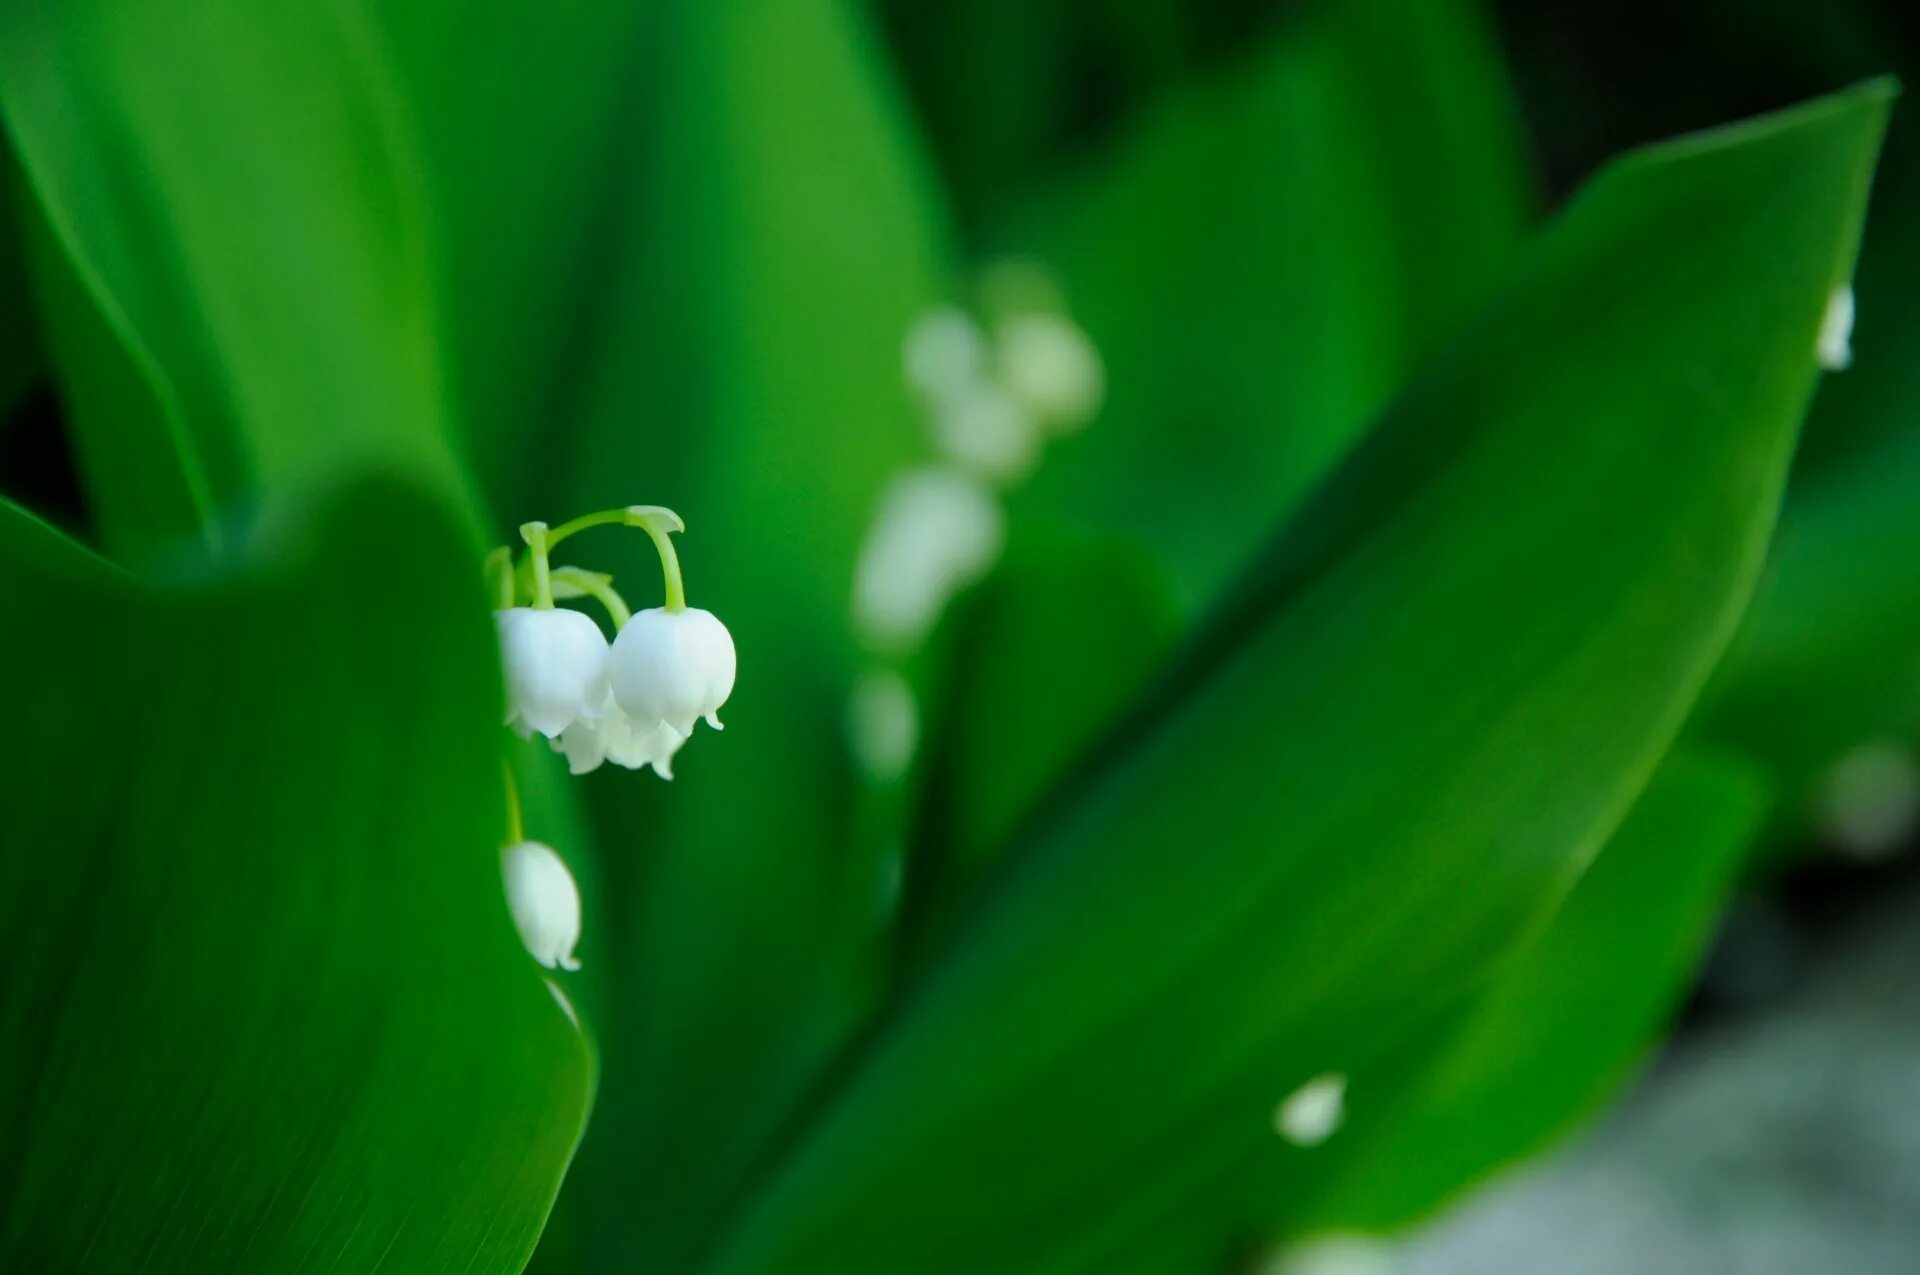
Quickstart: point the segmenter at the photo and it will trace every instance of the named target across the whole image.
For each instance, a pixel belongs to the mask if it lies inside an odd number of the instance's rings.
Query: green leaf
[[[1559,900],[1626,812],[1674,736],[1751,594],[1815,372],[1813,344],[1830,291],[1848,275],[1891,89],[1878,83],[1779,116],[1637,154],[1605,172],[1541,240],[1508,290],[1277,541],[1239,596],[1097,764],[1049,804],[969,923],[920,968],[844,1083],[756,1196],[714,1271],[1093,1270],[1109,1242],[1264,1145],[1275,1155],[1274,1104],[1314,1075],[1353,1068],[1417,1015],[1486,976]]]
[[[1544,931],[1523,948],[1454,1022],[1351,1077],[1348,1091],[1353,1117],[1321,1158],[1304,1154],[1267,1200],[1288,1219],[1290,1231],[1329,1229],[1381,1231],[1415,1221],[1487,1172],[1539,1149],[1572,1121],[1589,1114],[1626,1081],[1691,984],[1727,893],[1738,876],[1765,809],[1765,786],[1749,762],[1684,747],[1668,757],[1637,805]]]
[[[11,506],[0,507],[0,550],[11,584],[0,604],[0,659],[15,672],[14,727],[33,742],[0,775],[0,917],[11,946],[0,995],[0,1183],[9,1205],[0,1229],[0,1265],[8,1269],[176,1272],[342,1269],[517,1273],[532,1247],[584,1122],[592,1071],[582,1038],[521,947],[503,902],[498,853],[505,825],[497,657],[467,538],[418,496],[380,488],[338,498],[315,523],[284,513],[239,569],[146,582],[111,569]]]
[[[177,488],[153,507],[196,510],[196,526],[132,526],[147,537],[204,530],[223,505],[261,489],[296,488],[328,468],[396,464],[463,496],[445,423],[431,275],[412,158],[380,30],[353,0],[330,0],[274,13],[240,0],[143,0],[107,6],[51,0],[13,8],[0,26],[0,111],[58,246],[105,326],[147,381],[158,408],[127,419],[104,414],[113,400],[81,393],[69,398],[83,462],[96,472],[137,429],[139,454],[176,453],[173,466],[141,468],[135,481]],[[91,358],[66,358],[62,370],[70,384],[92,373]],[[92,475],[95,502],[119,483]],[[150,549],[144,539],[112,550]]]
[[[25,245],[20,225],[23,198],[18,167],[4,138],[0,135],[0,429],[4,427],[11,412],[39,374],[43,358],[28,298]]]
[[[945,231],[857,5],[841,0],[736,0],[649,9],[649,73],[637,112],[627,254],[606,270],[608,324],[582,388],[583,413],[552,445],[564,472],[555,507],[581,510],[650,500],[676,507],[689,525],[681,547],[690,602],[722,617],[740,650],[740,681],[721,736],[703,733],[678,757],[670,790],[615,775],[591,786],[622,994],[605,1029],[609,1072],[624,1079],[601,1107],[587,1154],[601,1174],[596,1249],[603,1263],[641,1252],[663,1269],[683,1269],[709,1241],[725,1207],[874,1002],[891,923],[885,840],[848,844],[848,813],[857,797],[840,730],[858,659],[849,624],[855,558],[885,481],[924,455],[924,432],[901,383],[900,343],[912,319],[947,289]],[[659,569],[643,537],[608,533],[590,551],[638,606],[657,602]]]
[[[1068,186],[1049,216],[1014,245],[1060,267],[1072,306],[1102,349],[1113,382],[1107,410],[1084,434],[1052,448],[1033,488],[1012,501],[1016,538],[1066,538],[1114,546],[1100,580],[1134,581],[1117,606],[1109,584],[1022,590],[998,603],[957,648],[957,682],[992,685],[1010,669],[1041,669],[1059,650],[1027,643],[1093,634],[1117,665],[1147,668],[1344,450],[1437,338],[1486,296],[1517,253],[1528,216],[1519,139],[1492,40],[1475,5],[1454,0],[1340,0],[1295,21],[1234,78],[1172,99],[1096,170]],[[1138,677],[1078,685],[1075,696],[957,697],[953,730],[960,740],[936,782],[949,797],[931,854],[936,860],[986,860],[1040,792],[1110,726],[1143,685]],[[1134,599],[1172,593],[1173,626],[1143,620]]]
[[[1186,614],[1205,609],[1283,515],[1351,444],[1436,340],[1485,299],[1517,255],[1529,216],[1521,149],[1495,54],[1472,6],[1443,1],[1342,0],[1303,16],[1240,72],[1170,99],[1109,157],[1007,236],[1007,245],[1049,264],[1110,369],[1109,407],[1086,432],[1053,448],[1033,483],[1013,503],[1015,518],[1060,520],[1139,540],[1164,563]]]

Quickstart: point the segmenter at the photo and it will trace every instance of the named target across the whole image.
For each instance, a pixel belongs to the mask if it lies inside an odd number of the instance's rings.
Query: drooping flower
[[[610,700],[598,718],[579,720],[551,744],[567,758],[571,774],[582,775],[597,769],[606,761],[634,771],[649,765],[661,779],[672,779],[672,759],[688,737],[660,719],[649,726],[643,726]]]
[[[992,491],[974,476],[949,466],[934,466],[899,475],[885,489],[856,566],[853,606],[856,622],[868,639],[885,650],[909,649],[928,633],[953,595],[983,575],[1000,554],[1004,540],[1004,516]]]
[[[507,722],[554,739],[578,720],[597,716],[607,697],[608,642],[597,624],[581,612],[560,608],[516,607],[496,612],[508,698]]]
[[[1040,454],[1041,429],[1025,405],[996,380],[984,378],[964,384],[930,403],[930,418],[935,442],[943,454],[960,465],[1004,485],[1023,478],[1032,472]]]
[[[1062,315],[1051,313],[1026,313],[1004,320],[997,329],[997,362],[1010,395],[1040,421],[1058,430],[1076,430],[1096,414],[1105,393],[1105,370],[1096,348],[1081,328]]]
[[[683,737],[691,733],[696,720],[704,718],[713,729],[722,728],[717,713],[732,691],[736,673],[736,651],[729,631],[713,614],[701,608],[659,608],[636,612],[621,629],[614,643],[608,668],[614,700],[629,717],[640,723],[663,722]]]
[[[523,841],[502,850],[502,871],[509,909],[528,953],[545,968],[577,970],[580,962],[572,955],[581,931],[581,908],[577,886],[563,861],[551,847],[537,841]]]
[[[921,314],[908,330],[902,346],[904,376],[909,386],[928,401],[937,401],[979,380],[985,373],[988,361],[987,339],[975,320],[955,306],[937,306]]]

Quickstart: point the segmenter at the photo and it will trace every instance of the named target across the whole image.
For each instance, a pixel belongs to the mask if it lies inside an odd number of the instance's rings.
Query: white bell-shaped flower
[[[571,774],[583,776],[609,761],[633,771],[649,765],[661,779],[672,780],[671,760],[688,737],[661,720],[645,727],[610,701],[598,718],[577,721],[551,743],[554,749],[566,756]]]
[[[1856,310],[1855,299],[1851,285],[1841,285],[1831,294],[1816,341],[1816,352],[1819,365],[1826,371],[1841,371],[1850,367],[1854,357],[1851,342]]]
[[[716,713],[731,693],[736,675],[736,650],[727,628],[710,612],[696,608],[672,610],[653,608],[634,614],[621,629],[613,646],[609,667],[612,692],[619,707],[637,722],[663,722],[683,736],[690,734],[697,719],[704,718],[713,729],[722,728]]]
[[[525,841],[502,850],[503,879],[510,912],[529,955],[548,969],[578,970],[579,963],[572,953],[581,931],[581,905],[575,881],[554,849],[539,842]]]
[[[938,306],[923,312],[909,329],[903,344],[903,372],[908,385],[928,400],[940,400],[962,389],[984,376],[989,358],[986,336],[972,318],[954,306]]]
[[[1039,457],[1042,435],[1039,426],[1026,407],[996,380],[980,379],[960,386],[931,403],[931,423],[935,440],[942,453],[957,463],[992,480],[1007,484],[1028,476]]]
[[[1066,317],[1048,312],[1016,315],[1000,324],[997,332],[998,366],[1010,394],[1038,419],[1057,429],[1070,430],[1082,426],[1097,412],[1106,393],[1105,368],[1094,345],[1083,330]]]
[[[519,607],[496,612],[508,698],[507,724],[518,724],[552,739],[583,717],[596,717],[606,700],[609,646],[600,628],[587,615],[568,609]]]
[[[937,465],[895,477],[883,494],[856,566],[853,606],[855,620],[868,640],[886,650],[913,648],[931,629],[952,597],[986,573],[1001,552],[1005,537],[1004,516],[992,491],[976,477],[955,467]]]

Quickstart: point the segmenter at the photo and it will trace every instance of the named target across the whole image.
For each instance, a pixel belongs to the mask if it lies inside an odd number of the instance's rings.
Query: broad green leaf
[[[1907,301],[1920,281],[1920,238],[1906,229],[1917,205],[1902,185],[1900,201],[1884,204],[1869,228],[1856,286],[1860,297],[1856,366],[1827,380],[1809,424],[1809,444],[1794,474],[1769,575],[1696,728],[1706,737],[1744,749],[1764,761],[1789,799],[1780,813],[1783,838],[1803,830],[1823,770],[1849,747],[1880,738],[1913,738],[1920,725],[1920,575],[1911,562],[1920,533],[1920,371],[1911,355],[1920,332]]]
[[[442,332],[450,385],[483,490],[509,522],[567,515],[531,506],[536,496],[551,495],[555,435],[581,407],[581,380],[598,359],[616,357],[601,344],[601,327],[618,317],[608,312],[601,287],[635,228],[623,185],[640,159],[635,151],[651,51],[640,37],[649,5],[560,0],[533,6],[506,0],[411,0],[406,4],[373,6],[394,47],[396,74],[416,125],[445,313]]]
[[[307,532],[257,536],[244,568],[142,581],[107,567],[10,506],[0,507],[0,548],[11,584],[0,607],[0,656],[15,671],[14,725],[31,742],[0,776],[1,913],[11,949],[0,992],[0,1183],[9,1205],[0,1229],[0,1266],[13,1270],[192,1272],[339,1269],[517,1273],[532,1247],[585,1119],[591,1067],[579,1033],[520,945],[503,901],[498,854],[505,826],[497,658],[467,539],[416,495],[380,488],[337,499]]]
[[[712,1269],[723,1273],[1093,1269],[1109,1241],[1265,1144],[1276,1155],[1274,1105],[1314,1075],[1351,1068],[1407,1023],[1486,976],[1559,900],[1625,813],[1669,745],[1751,594],[1815,372],[1814,341],[1830,290],[1848,275],[1891,89],[1878,83],[1779,116],[1640,153],[1608,169],[1539,242],[1511,286],[1278,539],[1238,595],[1096,767],[1050,802],[968,924],[919,969],[836,1093],[754,1198]]]
[[[1436,339],[1489,292],[1516,254],[1528,216],[1519,142],[1496,54],[1476,6],[1463,0],[1336,0],[1295,21],[1233,78],[1171,99],[1095,170],[1070,183],[1047,219],[1015,245],[1059,266],[1071,305],[1100,346],[1111,373],[1109,408],[1082,435],[1051,448],[1034,488],[1013,501],[1017,537],[1064,537],[1117,546],[1107,574],[1142,579],[1131,595],[1172,592],[1176,633],[1252,554],[1261,537],[1299,501]],[[954,728],[960,740],[937,784],[951,797],[928,852],[935,860],[983,858],[1140,691],[1143,678],[1080,686],[1072,701],[1040,696],[957,699]],[[1116,616],[1108,587],[1032,589],[988,612],[957,651],[959,682],[992,684],[1008,668],[1039,669],[1060,650],[1028,646],[1034,635],[1096,634],[1117,664],[1147,667],[1164,652],[1169,627]]]
[[[34,193],[84,293],[150,387],[159,409],[124,418],[107,412],[114,400],[82,393],[68,398],[83,462],[98,470],[136,430],[164,433],[133,442],[140,453],[177,452],[176,466],[142,466],[137,480],[93,478],[95,499],[123,482],[184,485],[186,495],[153,506],[198,509],[200,527],[128,527],[146,538],[110,549],[143,550],[152,536],[201,530],[219,507],[255,490],[302,484],[320,470],[372,462],[405,467],[463,496],[446,431],[432,289],[416,169],[380,31],[355,0],[331,0],[273,12],[239,0],[138,0],[110,6],[50,0],[10,7],[0,23],[0,109]],[[92,362],[65,359],[69,383],[91,374]]]
[[[1086,432],[1053,448],[1033,484],[1013,503],[1016,518],[1060,520],[1137,538],[1162,560],[1188,615],[1210,604],[1268,531],[1347,448],[1434,342],[1487,296],[1517,255],[1528,217],[1520,147],[1495,56],[1471,5],[1444,1],[1336,0],[1289,24],[1257,61],[1169,100],[1104,160],[1065,188],[1006,243],[1056,269],[1074,312],[1101,350],[1110,372],[1108,407]]]
[[[591,786],[621,992],[605,1026],[610,1086],[586,1154],[601,1173],[596,1260],[611,1263],[641,1252],[662,1270],[684,1269],[709,1241],[724,1209],[873,1002],[890,921],[885,843],[848,844],[848,813],[857,798],[840,731],[857,657],[848,621],[855,556],[885,481],[924,454],[923,432],[901,384],[900,342],[912,318],[946,290],[945,233],[857,5],[835,0],[735,0],[649,10],[649,74],[634,109],[627,256],[607,267],[608,320],[579,393],[584,409],[552,443],[565,474],[553,504],[568,511],[647,501],[673,505],[689,525],[681,547],[690,601],[723,617],[738,645],[741,677],[721,736],[703,730],[677,760],[671,788],[617,774]],[[659,568],[641,536],[580,542],[638,606],[657,603]]]
[[[1440,1007],[1347,1077],[1347,1116],[1329,1142],[1313,1148],[1262,1148],[1117,1244],[1099,1269],[1127,1272],[1223,1271],[1284,1235],[1389,1231],[1424,1216],[1488,1172],[1536,1150],[1623,1084],[1683,995],[1760,822],[1765,792],[1750,764],[1685,746],[1668,757],[1631,813],[1547,925],[1460,1003]]]

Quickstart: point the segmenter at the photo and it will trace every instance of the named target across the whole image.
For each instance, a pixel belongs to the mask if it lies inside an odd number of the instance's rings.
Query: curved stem
[[[686,609],[684,584],[677,553],[669,537],[667,528],[651,520],[639,523],[653,542],[661,561],[665,590],[665,609],[669,612],[680,612]]]
[[[503,759],[509,835],[509,845],[517,845],[525,840],[521,808],[517,787],[511,765]]]
[[[550,533],[545,523],[536,521],[525,524],[521,527],[521,534],[528,544],[533,576],[533,606],[537,609],[553,609],[554,605],[550,580],[549,557]]]
[[[589,572],[577,567],[563,567],[552,570],[551,577],[554,584],[576,591],[576,595],[592,596],[606,610],[617,634],[631,617],[631,610],[611,584],[612,577],[602,573]]]

